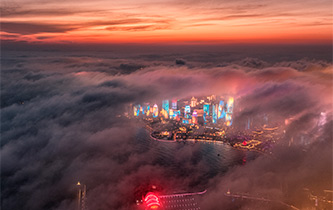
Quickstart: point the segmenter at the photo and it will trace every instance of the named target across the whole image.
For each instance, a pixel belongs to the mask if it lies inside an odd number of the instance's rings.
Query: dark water
[[[189,177],[193,177],[189,184],[183,188],[194,188],[199,187],[203,188],[207,187],[208,181],[218,175],[222,176],[231,168],[237,166],[241,166],[248,163],[260,155],[254,152],[237,150],[228,145],[220,143],[188,142],[160,142],[149,138],[149,135],[145,129],[139,129],[137,133],[136,145],[136,149],[142,152],[150,150],[150,154],[154,164],[167,169],[165,176],[168,177],[184,178]]]

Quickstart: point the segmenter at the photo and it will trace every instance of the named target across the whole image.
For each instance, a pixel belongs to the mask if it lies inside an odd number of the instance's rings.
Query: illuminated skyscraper
[[[187,118],[188,119],[192,117],[190,115],[191,109],[189,105],[186,105],[184,111],[184,118]]]
[[[209,106],[211,105],[207,104],[205,104],[203,105],[203,109],[204,115],[203,113],[203,118],[206,123],[207,120],[208,115],[209,117]]]
[[[141,106],[140,109],[140,114],[141,112],[143,116],[145,113],[146,106],[145,108],[145,106]]]
[[[234,98],[232,97],[230,97],[227,104],[226,122],[227,127],[228,126],[231,126],[232,124],[233,106],[234,108]]]
[[[226,123],[224,123],[228,126],[231,126],[232,124],[232,115],[230,114],[226,114]]]
[[[222,99],[219,103],[218,110],[218,119],[223,119],[227,116],[226,115],[224,107],[224,102]]]
[[[162,111],[161,109],[162,115],[166,118],[170,117],[169,116],[169,100],[163,100],[162,103]]]
[[[198,122],[197,117],[198,115],[196,110],[194,110],[192,114],[192,124],[197,124]]]
[[[195,107],[197,104],[197,99],[194,97],[192,97],[191,102],[191,107]]]
[[[163,100],[160,107],[155,103],[153,107],[151,103],[138,104],[134,106],[130,105],[132,112],[134,116],[141,116],[145,117],[145,119],[153,117],[156,118],[160,116],[164,118],[162,123],[166,123],[165,119],[175,120],[180,121],[186,124],[201,124],[199,125],[210,123],[208,122],[223,124],[227,126],[232,126],[234,101],[233,97],[229,97],[227,101],[222,100],[218,100],[216,96],[212,95],[207,99],[215,99],[205,103],[205,100],[200,100],[200,104],[198,103],[198,99],[194,97],[191,98],[191,100],[173,100],[171,101],[167,100]],[[178,107],[182,107],[181,109]]]
[[[230,97],[227,104],[227,112],[228,114],[232,114],[233,110],[234,102],[234,98],[232,97]]]
[[[135,105],[133,108],[134,116],[139,116],[140,114],[141,106],[139,105]]]
[[[156,103],[153,107],[152,112],[153,112],[153,116],[154,118],[158,117],[159,112],[158,107],[158,106]]]
[[[146,108],[146,115],[148,118],[151,114],[150,105],[147,105]]]
[[[174,119],[178,121],[180,120],[181,113],[180,110],[175,110],[173,111],[174,115]]]
[[[135,106],[133,106],[133,115],[136,116],[137,116],[137,107]]]
[[[218,105],[217,104],[213,104],[212,107],[212,123],[215,123],[213,124],[217,123],[217,119]]]
[[[169,118],[172,119],[174,118],[174,113],[173,109],[169,109]]]
[[[178,108],[177,104],[177,100],[172,100],[172,107],[171,105],[172,109],[177,110]]]

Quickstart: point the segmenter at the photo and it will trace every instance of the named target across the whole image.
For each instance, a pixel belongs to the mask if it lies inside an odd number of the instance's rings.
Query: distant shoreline
[[[156,141],[170,143],[175,143],[188,142],[192,142],[196,143],[197,142],[201,142],[216,143],[228,145],[234,149],[236,150],[243,151],[247,151],[256,152],[262,154],[267,155],[267,153],[260,151],[256,149],[240,148],[232,146],[230,143],[221,141],[206,140],[200,139],[183,139],[171,140],[159,139],[152,136],[152,133],[150,133],[150,138]]]

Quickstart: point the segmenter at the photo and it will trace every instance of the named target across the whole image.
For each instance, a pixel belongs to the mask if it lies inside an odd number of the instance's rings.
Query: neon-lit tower
[[[185,118],[189,119],[190,117],[191,107],[188,105],[186,105],[184,111],[184,118]]]
[[[159,113],[158,109],[158,105],[156,103],[153,107],[152,113],[153,111],[153,116],[154,118],[158,117],[158,111]]]
[[[204,104],[203,106],[203,110],[204,114],[203,112],[203,118],[206,123],[207,120],[208,115],[209,117],[209,106],[211,105],[208,104]]]
[[[227,104],[226,122],[227,127],[228,126],[231,126],[232,124],[232,118],[234,103],[234,98],[232,97],[230,97]]]
[[[217,104],[213,104],[212,107],[212,123],[215,123],[213,124],[217,123],[217,119],[218,105]]]
[[[162,115],[166,118],[168,118],[169,114],[169,100],[163,100],[162,103],[162,111],[161,109]]]
[[[224,107],[224,102],[222,99],[219,103],[218,110],[218,119],[222,119],[226,117],[226,113]]]

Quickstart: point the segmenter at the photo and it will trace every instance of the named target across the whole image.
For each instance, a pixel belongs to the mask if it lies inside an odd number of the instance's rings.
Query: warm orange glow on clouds
[[[199,43],[206,42],[249,42],[260,43],[264,42],[307,43],[331,43],[332,37],[332,0],[310,0],[296,1],[282,0],[278,1],[268,0],[238,0],[232,1],[220,0],[205,2],[197,0],[186,0],[182,1],[170,0],[146,0],[136,1],[132,0],[116,1],[99,0],[95,1],[80,0],[60,0],[56,1],[38,0],[3,0],[1,8],[1,40],[36,42],[85,43],[129,43],[136,42],[140,43],[159,42],[195,42]]]

